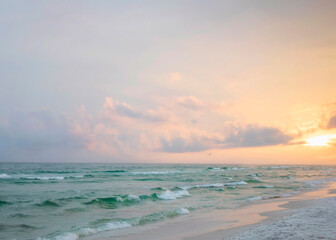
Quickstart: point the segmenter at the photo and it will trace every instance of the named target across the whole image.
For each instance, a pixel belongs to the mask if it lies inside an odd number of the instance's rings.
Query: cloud
[[[215,142],[220,140],[220,136],[213,134],[212,135],[204,131],[198,131],[194,129],[185,129],[177,135],[169,138],[160,138],[160,146],[157,150],[159,151],[171,153],[197,152],[203,151],[218,147],[218,144]]]
[[[114,101],[112,97],[106,97],[105,99],[105,103],[104,108],[115,114],[126,117],[136,119],[148,121],[153,122],[164,121],[164,118],[158,114],[150,110],[144,111],[140,111],[135,109],[130,105],[126,103],[115,100]]]
[[[69,156],[71,153],[84,148],[87,143],[85,138],[73,132],[71,123],[67,117],[63,115],[53,115],[49,110],[44,109],[25,113],[17,113],[10,116],[6,124],[2,124],[0,127],[0,142],[1,150],[0,155],[3,161],[9,160],[13,158],[20,158],[19,160],[24,161],[28,159],[33,160],[33,161],[39,158],[46,158],[45,161],[51,160],[61,160],[56,158],[66,155]]]
[[[227,148],[251,147],[271,146],[272,145],[287,144],[294,138],[284,133],[277,128],[271,127],[267,127],[255,125],[248,125],[244,128],[237,129],[226,138],[224,142],[224,147]]]
[[[209,149],[209,146],[204,145],[202,141],[194,140],[190,141],[181,137],[177,137],[172,139],[168,141],[163,139],[161,142],[162,145],[159,151],[167,152],[171,153],[175,153],[194,152],[198,152],[203,151]]]
[[[228,134],[211,133],[204,131],[197,131],[194,129],[189,129],[190,132],[184,132],[179,134],[179,136],[175,136],[168,139],[161,139],[161,145],[158,150],[163,152],[174,153],[194,152],[198,152],[213,149],[241,148],[250,147],[255,147],[272,146],[282,144],[289,144],[293,137],[284,133],[276,127],[268,127],[256,125],[248,125],[244,127],[238,126],[231,126],[228,130]]]
[[[23,114],[19,114],[12,117],[11,122],[9,128],[11,131],[11,136],[15,137],[16,140],[15,143],[23,147],[41,149],[41,148],[56,147],[63,148],[80,146],[82,144],[77,141],[74,141],[76,137],[72,134],[68,120],[66,117],[61,115],[57,116],[53,115],[50,111],[46,110],[40,110]]]
[[[331,129],[332,128],[336,128],[336,115],[335,115],[333,116],[329,119],[329,121],[327,127],[327,128]]]
[[[176,101],[172,101],[172,107],[159,106],[153,110],[149,109],[141,110],[111,97],[106,97],[103,107],[100,111],[93,115],[86,111],[84,106],[78,108],[70,114],[56,115],[45,109],[26,113],[19,113],[12,116],[7,121],[0,124],[0,155],[4,160],[13,159],[25,161],[25,156],[30,156],[30,160],[45,161],[66,161],[63,156],[75,160],[83,160],[77,156],[93,157],[96,161],[104,157],[121,161],[137,161],[143,153],[178,153],[199,152],[214,149],[239,148],[246,147],[258,147],[282,144],[288,144],[292,137],[284,133],[277,128],[254,125],[229,125],[207,122],[210,114],[203,114],[204,111],[208,111],[207,105],[202,101],[194,97],[184,97],[177,100],[180,107],[176,107]],[[193,114],[199,122],[192,124],[186,120]],[[59,155],[63,159],[58,159]]]
[[[196,110],[200,110],[204,108],[207,105],[204,102],[197,98],[193,96],[189,96],[187,97],[179,97],[177,100],[176,104],[181,107],[188,109]]]
[[[176,72],[171,72],[170,74],[169,72],[169,76],[168,79],[173,82],[175,83],[176,82],[181,81],[182,77],[180,73]]]

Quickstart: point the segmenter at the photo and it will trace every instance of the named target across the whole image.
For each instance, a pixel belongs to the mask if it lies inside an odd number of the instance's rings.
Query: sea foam
[[[164,193],[158,194],[157,195],[158,198],[164,200],[174,200],[180,198],[182,198],[184,196],[191,196],[189,192],[186,190],[175,191],[175,192],[168,190],[167,189]]]
[[[262,197],[258,196],[254,196],[256,197],[251,197],[246,200],[250,201],[255,201],[262,200]]]
[[[177,210],[178,213],[182,215],[184,214],[188,214],[191,212],[187,209],[185,208],[181,208]]]
[[[99,232],[113,230],[125,228],[131,227],[133,226],[129,223],[125,221],[118,221],[116,222],[111,222],[107,223],[102,226],[97,228],[98,233]]]
[[[140,200],[139,196],[132,194],[128,194],[126,197],[127,200],[132,201],[140,201]],[[121,198],[120,197],[115,200],[120,201]]]
[[[246,185],[248,184],[244,181],[240,181],[236,182],[220,183],[206,184],[194,185],[184,186],[180,188],[187,190],[195,188],[209,188],[218,187],[231,186],[242,185]]]
[[[135,175],[162,175],[173,174],[180,173],[180,171],[154,171],[150,172],[131,172],[128,174]]]
[[[27,175],[9,175],[5,173],[4,174],[0,174],[0,179],[13,179],[30,180],[40,180],[44,181],[53,180],[61,180],[73,178],[82,178],[86,177],[83,175],[65,176],[45,176]]]
[[[111,221],[94,228],[88,227],[81,228],[72,232],[66,232],[55,236],[49,237],[40,237],[36,240],[76,240],[82,237],[86,237],[100,232],[110,231],[120,229],[129,228],[134,226],[146,224],[163,220],[168,217],[168,218],[175,217],[181,215],[189,214],[191,212],[186,208],[179,208],[179,209],[163,212],[158,212],[147,215],[140,217],[135,218],[121,221]]]
[[[11,176],[10,176],[5,173],[4,174],[0,174],[0,179],[4,179],[11,178]]]
[[[79,239],[79,235],[75,233],[69,232],[65,233],[64,233],[57,236],[48,238],[49,237],[40,237],[36,239],[38,240],[75,240]]]

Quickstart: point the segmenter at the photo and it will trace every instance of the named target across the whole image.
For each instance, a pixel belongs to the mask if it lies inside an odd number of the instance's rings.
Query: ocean
[[[59,164],[19,163],[0,163],[0,239],[68,240],[88,238],[92,239],[99,238],[101,233],[108,235],[119,229],[141,227],[158,222],[162,222],[188,214],[221,209],[238,208],[242,205],[265,199],[287,197],[313,188],[331,178],[335,178],[336,167],[328,166],[294,166],[206,165],[120,164]]]

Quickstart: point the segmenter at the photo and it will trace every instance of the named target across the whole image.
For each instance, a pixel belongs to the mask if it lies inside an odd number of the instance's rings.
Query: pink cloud
[[[74,152],[82,151],[98,156],[112,157],[113,159],[124,160],[137,159],[145,153],[149,154],[166,153],[177,153],[198,152],[213,149],[256,147],[271,145],[286,144],[293,138],[277,128],[245,124],[235,121],[228,123],[224,121],[212,124],[213,118],[224,119],[215,109],[216,103],[203,101],[195,97],[190,96],[186,97],[179,97],[150,109],[141,109],[111,97],[107,97],[100,111],[94,115],[88,112],[83,105],[72,113],[59,117],[55,117],[47,111],[35,112],[16,118],[11,121],[15,126],[6,129],[13,135],[19,136],[12,140],[16,149],[26,145],[26,149],[35,148],[33,139],[36,139],[36,147],[40,147],[40,151],[44,151],[46,145],[50,149],[67,149]],[[23,136],[29,136],[23,139],[23,144],[18,141]],[[191,122],[192,119],[197,119],[197,122]],[[0,137],[6,140],[4,136]]]

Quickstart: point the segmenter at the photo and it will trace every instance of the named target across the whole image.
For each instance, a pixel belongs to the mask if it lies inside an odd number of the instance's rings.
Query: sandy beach
[[[304,193],[292,198],[287,199],[288,203],[279,205],[279,207],[285,208],[284,210],[258,213],[261,215],[267,217],[265,220],[253,225],[249,225],[236,228],[224,232],[220,231],[209,238],[205,235],[198,239],[227,239],[231,240],[256,239],[336,239],[336,226],[335,222],[336,218],[336,198],[335,193],[336,183],[333,182],[318,190]]]
[[[277,220],[266,223],[259,224],[228,238],[213,238],[216,239],[228,239],[232,240],[259,239],[329,239],[336,239],[336,231],[335,227],[336,213],[336,197],[328,198],[311,201],[308,205],[311,205],[302,208],[288,211],[288,215]]]
[[[158,239],[171,240],[175,239],[194,240],[200,240],[207,239],[211,240],[228,239],[232,240],[249,239],[335,239],[336,233],[336,182],[328,182],[320,188],[313,191],[304,192],[292,197],[256,201],[250,204],[245,205],[238,209],[220,209],[207,213],[189,214],[172,221],[154,224],[140,230],[136,228],[126,234],[125,230],[115,232],[113,239],[137,240],[154,239]],[[112,239],[111,236],[102,237],[102,239]]]

